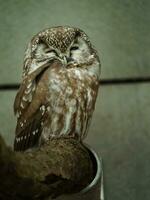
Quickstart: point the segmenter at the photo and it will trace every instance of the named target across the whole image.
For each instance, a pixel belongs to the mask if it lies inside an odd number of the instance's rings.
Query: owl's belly
[[[94,108],[98,89],[98,80],[93,75],[89,74],[86,70],[76,69],[73,69],[66,70],[52,70],[49,77],[49,95],[47,99],[48,105],[48,117],[44,123],[45,125],[43,131],[43,136],[47,138],[65,136],[67,137],[76,135],[80,139],[84,138],[87,132],[90,122]]]

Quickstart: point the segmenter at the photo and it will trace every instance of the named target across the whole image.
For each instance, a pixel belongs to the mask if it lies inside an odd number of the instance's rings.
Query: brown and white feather
[[[100,62],[96,51],[91,44],[86,34],[82,31],[80,29],[68,27],[54,27],[40,32],[35,36],[33,38],[29,44],[25,54],[23,74],[23,80],[21,84],[14,103],[14,111],[17,117],[16,135],[14,145],[14,149],[18,151],[23,151],[27,149],[32,148],[44,141],[54,138],[67,137],[72,137],[82,141],[86,136],[92,117],[98,92],[99,84]],[[70,51],[72,45],[78,45],[79,49],[78,51]],[[69,55],[75,61],[67,63],[65,58]],[[45,53],[45,48],[46,50],[49,53]]]

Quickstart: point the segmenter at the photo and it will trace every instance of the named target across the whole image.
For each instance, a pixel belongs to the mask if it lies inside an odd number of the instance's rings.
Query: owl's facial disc
[[[69,56],[68,56],[64,53],[63,53],[58,49],[55,48],[55,49],[52,47],[50,47],[43,43],[40,43],[38,46],[38,47],[35,53],[35,57],[37,61],[37,62],[41,62],[45,61],[50,62],[48,61],[53,60],[55,59],[61,61],[64,66],[68,64],[67,63],[71,62],[74,60]]]
[[[88,61],[90,56],[91,56],[91,54],[88,44],[81,38],[77,38],[79,39],[76,39],[72,45],[71,44],[69,51],[70,49],[70,56],[73,61],[74,59],[74,62],[78,63],[82,63]]]
[[[37,51],[36,49],[35,56],[36,60],[40,62],[41,61],[45,61],[43,60],[47,61],[45,60],[49,61],[58,57],[58,52],[52,48],[48,47],[46,44],[42,43],[41,42],[38,46]]]
[[[50,45],[45,42],[43,42],[39,43],[35,53],[35,57],[36,61],[40,64],[40,61],[42,65],[43,60],[45,62],[43,63],[53,60],[57,59],[57,60],[61,61],[64,67],[71,64],[75,64],[84,63],[89,60],[89,58],[91,55],[91,53],[88,45],[86,41],[82,38],[78,37],[77,39],[76,37],[68,47],[65,52],[62,52],[60,48],[59,50],[59,46],[57,47]]]
[[[91,54],[88,44],[81,38],[76,38],[67,49],[66,52],[62,53],[62,52],[58,50],[59,54],[58,52],[58,59],[62,62],[65,67],[66,64],[66,66],[70,64],[74,64],[74,63],[76,64],[83,63],[87,61],[88,63],[90,56],[91,58]]]

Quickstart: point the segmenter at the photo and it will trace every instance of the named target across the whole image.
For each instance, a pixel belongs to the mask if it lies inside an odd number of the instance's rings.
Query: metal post
[[[91,154],[93,161],[95,164],[95,176],[92,182],[85,188],[78,193],[66,195],[63,195],[55,199],[58,200],[104,200],[104,194],[103,181],[103,177],[102,162],[97,155],[95,151],[88,146],[87,147],[88,149]]]

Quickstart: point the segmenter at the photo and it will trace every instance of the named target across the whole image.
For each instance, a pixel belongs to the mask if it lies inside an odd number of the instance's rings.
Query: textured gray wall
[[[102,73],[101,78],[106,79],[114,78],[145,77],[150,76],[150,41],[149,37],[150,33],[150,1],[134,0],[90,0],[32,0],[0,0],[0,58],[1,62],[0,69],[0,84],[12,84],[20,82],[24,50],[28,42],[34,34],[43,29],[48,27],[60,25],[68,25],[80,27],[87,33],[98,50],[101,58],[102,66]],[[149,143],[150,139],[150,83],[144,84],[114,85],[104,86],[100,87],[100,91],[92,124],[86,141],[102,156],[104,165],[104,173],[105,193],[106,199],[117,200],[150,200],[150,161],[149,157],[150,153]],[[16,91],[0,91],[0,131],[7,141],[7,143],[12,145],[14,134],[15,124],[15,120],[12,107]]]
[[[0,83],[6,82],[4,83],[18,82],[22,68],[22,60],[25,47],[27,43],[35,33],[47,27],[59,25],[68,25],[80,27],[82,29],[88,34],[100,53],[103,68],[102,71],[102,77],[105,78],[135,76],[144,76],[150,73],[149,60],[150,55],[149,22],[150,14],[149,10],[150,6],[150,1],[134,0],[135,1],[127,0],[124,1],[120,0],[63,0],[17,0],[0,0],[0,22],[1,26],[0,37],[1,50],[0,57],[1,61],[0,72]],[[8,74],[8,68],[11,73],[12,74]]]

